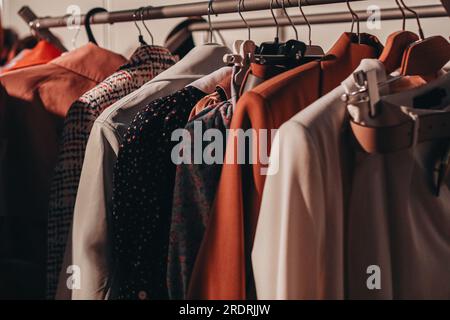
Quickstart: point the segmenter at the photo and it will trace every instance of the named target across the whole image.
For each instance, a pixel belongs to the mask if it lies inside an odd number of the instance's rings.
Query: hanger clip
[[[237,54],[225,54],[223,58],[224,63],[229,66],[237,65],[238,66],[242,66],[244,59],[241,55]]]
[[[377,71],[373,69],[366,72],[361,70],[354,73],[353,75],[355,83],[357,90],[349,93],[344,94],[341,99],[348,104],[353,104],[368,103],[369,109],[370,107],[369,113],[371,117],[375,117],[377,114],[377,110],[376,106],[380,99],[379,86],[377,79]]]

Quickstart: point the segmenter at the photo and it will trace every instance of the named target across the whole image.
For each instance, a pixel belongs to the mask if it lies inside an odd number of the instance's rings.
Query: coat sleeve
[[[110,246],[108,242],[107,221],[112,208],[112,186],[113,168],[117,158],[119,143],[115,133],[108,127],[95,122],[87,146],[74,212],[72,243],[73,257],[73,264],[80,268],[81,276],[81,287],[72,291],[72,300],[98,300],[105,299],[111,272],[109,268],[108,250]]]

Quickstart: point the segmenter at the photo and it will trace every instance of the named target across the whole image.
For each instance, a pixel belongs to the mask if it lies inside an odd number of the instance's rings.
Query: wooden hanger
[[[405,9],[414,14],[418,23],[420,38],[421,40],[417,41],[409,46],[404,53],[401,65],[401,74],[404,76],[419,76],[427,80],[435,79],[438,75],[439,71],[450,61],[450,44],[446,39],[441,36],[434,36],[425,38],[423,32],[417,12],[406,6],[403,0],[400,0]]]
[[[398,7],[401,12],[403,19],[402,27],[402,31],[395,32],[388,37],[386,45],[379,59],[384,65],[388,74],[389,74],[401,67],[402,62],[404,53],[410,45],[419,40],[419,36],[416,34],[405,30],[406,26],[406,16],[405,12],[400,3],[399,0],[395,0]]]
[[[450,44],[446,39],[441,36],[433,36],[413,43],[405,52],[401,66],[401,74],[405,76],[411,76],[415,75],[430,79],[436,78],[438,73],[450,60]]]
[[[390,35],[387,40],[385,47],[379,59],[384,65],[387,73],[389,74],[401,67],[404,53],[410,45],[419,40],[419,36],[413,32],[405,31],[399,31]]]

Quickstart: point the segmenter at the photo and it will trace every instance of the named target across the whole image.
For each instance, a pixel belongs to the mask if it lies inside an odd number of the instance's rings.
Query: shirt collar
[[[122,65],[128,61],[122,56],[91,43],[85,45],[70,52],[66,53],[50,62],[51,63],[62,67],[98,83],[102,81],[117,70]]]
[[[222,101],[225,101],[231,98],[231,81],[234,71],[234,69],[233,68],[229,75],[224,78],[223,80],[218,83],[216,87],[216,91],[219,95],[221,97]]]
[[[217,85],[226,79],[231,75],[232,71],[232,67],[223,67],[195,81],[189,85],[195,87],[206,94],[210,94],[215,92]]]

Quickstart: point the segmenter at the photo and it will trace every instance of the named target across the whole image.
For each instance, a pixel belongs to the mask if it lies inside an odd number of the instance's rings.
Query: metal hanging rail
[[[310,24],[341,23],[352,22],[352,15],[347,11],[335,13],[315,14],[307,15],[307,18]],[[446,17],[447,13],[445,9],[442,5],[428,5],[426,6],[416,6],[411,8],[417,12],[421,18]],[[224,21],[212,23],[212,28],[216,30],[239,29],[247,27],[242,20],[234,20],[232,21]],[[398,8],[381,9],[381,21],[403,19],[402,14]],[[258,28],[274,26],[274,22],[273,18],[261,18],[257,19],[246,19],[246,21],[251,28]],[[188,27],[189,31],[205,31],[209,30],[209,24],[201,22],[202,23],[193,23]],[[369,19],[371,14],[366,11],[356,11],[357,14],[361,22]],[[306,23],[302,16],[290,16],[291,20],[297,25],[305,25]],[[289,20],[285,17],[276,18],[280,26],[286,26],[290,25]],[[407,11],[405,13],[408,20],[416,17],[411,12]]]
[[[238,13],[238,1],[234,0],[225,0],[223,1],[208,1],[156,7],[147,7],[143,12],[143,19],[148,20],[174,18],[196,16],[204,16],[209,14],[207,13],[215,14]],[[99,13],[91,18],[91,24],[109,24],[135,21],[137,9],[129,10],[111,12]],[[73,17],[68,15],[58,17],[38,18],[33,21],[29,22],[29,26],[36,30],[70,26]],[[271,0],[246,0],[242,8],[241,12],[251,11],[266,10],[270,9]],[[302,6],[308,6],[342,3],[346,4],[347,0],[302,0]],[[291,1],[285,0],[285,7],[298,7],[298,0]],[[282,8],[282,0],[272,2],[273,9],[277,9]],[[81,15],[79,21],[84,21],[86,15]],[[365,1],[367,0],[349,0],[349,2]]]

